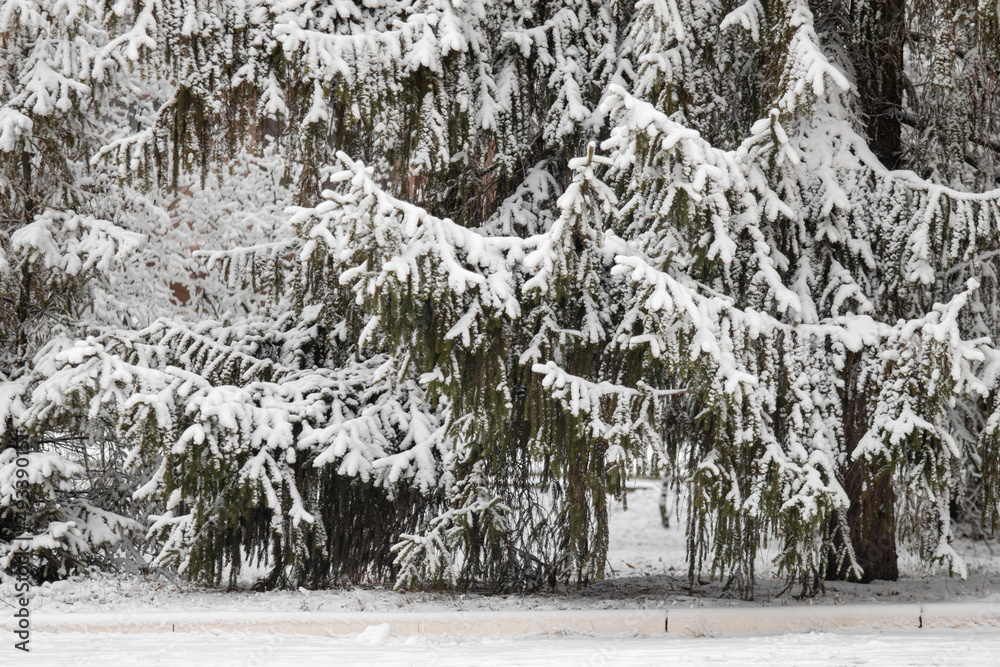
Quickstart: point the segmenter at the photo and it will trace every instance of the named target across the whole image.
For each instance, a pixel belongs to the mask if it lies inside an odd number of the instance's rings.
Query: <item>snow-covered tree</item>
[[[4,187],[16,191],[1,263],[5,294],[29,295],[4,314],[4,331],[33,331],[5,368],[0,400],[9,432],[55,433],[96,423],[128,451],[129,464],[151,472],[137,495],[162,504],[151,524],[162,545],[157,562],[176,565],[190,576],[235,582],[247,557],[272,566],[265,585],[320,585],[376,579],[506,588],[603,577],[609,501],[629,474],[664,470],[687,493],[690,579],[706,564],[749,596],[759,545],[779,540],[778,566],[811,591],[821,577],[894,578],[897,539],[962,573],[952,542],[954,501],[974,491],[985,520],[998,520],[1000,427],[997,285],[1000,192],[996,191],[996,3],[873,0],[864,2],[624,0],[378,0],[362,3],[297,0],[26,3],[0,3],[7,52],[0,131]],[[78,309],[57,327],[26,328],[29,308],[55,301]],[[73,196],[41,204],[25,188],[42,177],[73,184]]]
[[[769,533],[785,543],[779,563],[797,577],[856,576],[865,580],[896,577],[896,527],[911,528],[925,555],[963,569],[951,546],[949,500],[966,466],[976,467],[993,427],[967,426],[994,411],[996,347],[983,333],[996,330],[995,320],[977,329],[962,325],[971,312],[990,312],[977,301],[986,280],[985,302],[993,302],[998,192],[971,193],[886,167],[899,165],[903,41],[886,50],[907,10],[903,3],[879,4],[893,19],[872,19],[875,7],[855,6],[855,28],[845,46],[841,5],[821,5],[826,40],[817,35],[813,12],[803,3],[747,3],[729,12],[716,28],[720,37],[739,30],[735,44],[715,56],[727,65],[715,90],[695,91],[685,62],[690,49],[709,40],[688,35],[689,22],[669,4],[651,3],[675,35],[674,49],[640,67],[634,92],[614,87],[608,100],[614,129],[604,147],[615,154],[614,177],[625,192],[620,233],[647,257],[619,261],[645,289],[635,307],[647,319],[641,334],[657,336],[701,322],[694,340],[681,336],[655,345],[680,357],[705,357],[710,371],[690,393],[706,398],[675,413],[675,457],[692,485],[692,566],[699,546],[714,543],[713,564],[751,582],[754,547]],[[753,100],[760,119],[740,129],[744,137],[734,149],[711,145],[690,109],[714,108],[732,73],[752,65],[775,76],[736,83],[741,98]],[[687,103],[673,109],[663,102],[666,89]]]
[[[127,59],[125,45],[113,43],[106,28],[108,16],[97,3],[41,3],[29,1],[0,3],[0,249],[0,447],[3,463],[0,467],[0,562],[6,569],[15,553],[31,553],[30,567],[40,578],[53,578],[93,560],[102,547],[114,551],[122,537],[141,528],[137,522],[114,513],[126,509],[116,500],[131,493],[121,487],[113,436],[97,414],[66,415],[59,421],[32,428],[22,421],[33,385],[44,375],[45,353],[61,340],[79,335],[90,323],[109,315],[108,324],[130,325],[130,316],[116,307],[117,287],[144,238],[143,228],[154,212],[142,197],[118,188],[114,177],[88,163],[125,119],[131,91],[120,73]],[[13,540],[22,532],[35,537],[20,542]]]

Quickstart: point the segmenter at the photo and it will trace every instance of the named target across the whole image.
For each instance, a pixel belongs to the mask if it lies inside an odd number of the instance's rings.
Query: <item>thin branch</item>
[[[912,113],[902,108],[897,108],[892,111],[893,116],[902,123],[919,130],[925,130],[927,126],[925,122]],[[1000,154],[1000,140],[994,139],[982,139],[970,138],[970,141],[976,144]]]

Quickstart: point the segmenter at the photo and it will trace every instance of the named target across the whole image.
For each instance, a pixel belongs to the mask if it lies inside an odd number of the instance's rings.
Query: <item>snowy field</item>
[[[36,634],[30,659],[17,657],[16,665],[49,665],[63,667],[144,667],[148,665],[249,665],[431,665],[438,667],[465,665],[499,666],[522,665],[573,665],[581,667],[667,665],[890,665],[997,665],[1000,652],[1000,631],[898,631],[882,633],[806,633],[771,636],[699,638],[663,636],[536,636],[493,638],[473,637],[385,637],[374,633],[334,638],[237,633],[176,635],[166,634]]]
[[[658,508],[659,488],[652,482],[639,482],[629,496],[629,510],[613,509],[609,580],[594,586],[523,596],[456,595],[365,589],[319,591],[231,592],[148,578],[104,575],[49,584],[34,589],[30,609],[37,624],[103,614],[124,626],[155,614],[248,616],[265,612],[407,612],[553,610],[672,610],[706,607],[866,604],[975,601],[1000,606],[1000,561],[987,542],[965,539],[957,545],[970,567],[967,581],[922,568],[912,556],[903,556],[901,581],[868,584],[828,584],[825,596],[800,601],[789,595],[777,597],[783,582],[774,578],[764,555],[760,564],[758,598],[754,603],[741,602],[722,590],[720,582],[705,579],[692,591],[687,587],[683,531],[674,517],[671,529],[661,527]],[[187,665],[380,664],[489,665],[570,664],[577,665],[730,664],[769,663],[775,665],[1000,665],[1000,628],[898,630],[860,630],[763,636],[689,638],[662,634],[484,636],[392,636],[388,626],[373,626],[362,633],[333,637],[225,631],[182,633],[33,632],[30,661],[19,652],[17,664],[102,665],[170,664]],[[12,584],[0,584],[0,606],[12,605]],[[9,643],[0,649],[4,666],[13,650]]]

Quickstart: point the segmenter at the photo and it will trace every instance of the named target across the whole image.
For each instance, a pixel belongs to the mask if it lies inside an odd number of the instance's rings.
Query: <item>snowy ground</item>
[[[103,575],[45,585],[34,590],[30,608],[34,619],[64,619],[82,614],[109,613],[128,618],[152,612],[416,612],[509,610],[612,609],[675,610],[693,607],[820,605],[969,601],[1000,603],[1000,555],[995,557],[988,542],[963,540],[957,546],[969,566],[969,578],[964,581],[924,569],[913,557],[903,556],[901,581],[869,584],[828,584],[825,596],[799,602],[789,595],[777,597],[783,583],[773,577],[765,554],[760,564],[757,602],[744,603],[723,592],[719,581],[706,580],[691,591],[687,588],[683,527],[662,528],[658,508],[659,486],[641,481],[629,495],[629,510],[613,509],[609,580],[582,590],[570,589],[525,596],[454,595],[365,589],[321,591],[229,592],[151,578]],[[1000,629],[856,631],[733,638],[714,637],[691,639],[660,635],[461,637],[393,637],[375,626],[360,635],[325,637],[238,632],[183,634],[32,633],[32,664],[73,665],[134,665],[138,655],[144,664],[318,664],[336,656],[336,664],[584,664],[745,664],[749,662],[804,665],[819,664],[996,664],[1000,649]],[[12,582],[0,583],[0,608],[14,605]],[[13,648],[0,644],[4,666]]]
[[[771,636],[701,638],[679,638],[671,635],[539,636],[493,638],[477,637],[411,637],[406,639],[382,636],[375,632],[349,637],[328,638],[266,634],[224,633],[216,635],[38,633],[33,640],[33,653],[8,664],[71,667],[133,667],[137,665],[182,665],[189,667],[228,665],[417,665],[450,666],[571,665],[582,667],[664,665],[733,665],[766,664],[770,666],[851,665],[895,666],[900,665],[996,665],[1000,649],[1000,631],[949,631],[941,630],[850,633],[806,633]],[[5,658],[9,657],[6,645],[0,649]]]

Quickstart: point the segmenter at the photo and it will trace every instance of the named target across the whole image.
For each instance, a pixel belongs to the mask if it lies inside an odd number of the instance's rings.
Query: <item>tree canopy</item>
[[[361,581],[515,590],[604,577],[609,502],[623,501],[629,476],[664,475],[685,497],[690,581],[705,568],[752,597],[759,548],[774,540],[782,573],[811,593],[823,578],[895,579],[897,543],[965,575],[953,545],[956,520],[997,524],[1000,495],[1000,188],[1000,8],[995,1],[858,0],[506,0],[0,0],[0,567],[22,553],[45,579],[90,566],[173,566],[189,577],[234,585],[247,561],[271,568],[261,586],[325,586]],[[30,541],[16,539],[16,500],[31,498]],[[29,485],[16,485],[17,469],[30,469]]]

